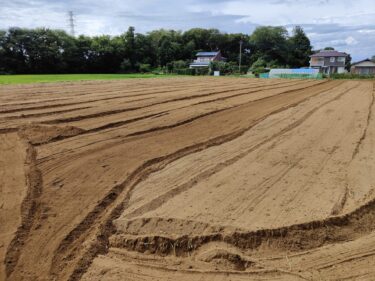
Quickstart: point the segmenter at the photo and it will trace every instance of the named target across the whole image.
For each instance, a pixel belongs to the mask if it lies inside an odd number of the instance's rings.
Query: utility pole
[[[70,33],[71,36],[75,36],[75,31],[74,16],[73,11],[69,11],[68,14],[68,19],[69,23]]]
[[[239,43],[240,45],[239,60],[239,72],[241,72],[241,68],[242,54],[242,50],[243,40],[241,39]]]

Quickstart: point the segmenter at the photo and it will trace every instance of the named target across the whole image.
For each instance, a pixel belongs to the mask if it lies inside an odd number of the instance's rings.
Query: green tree
[[[56,36],[60,39],[59,50],[60,54],[61,52],[60,63],[60,67],[58,72],[63,73],[80,73],[85,72],[85,58],[81,55],[81,51],[78,45],[79,40],[63,31],[56,31]]]
[[[238,33],[234,34],[224,34],[221,43],[222,44],[218,46],[221,51],[223,56],[226,57],[228,62],[236,62],[238,66],[239,60],[239,55],[240,41],[242,41],[242,65],[247,65],[248,67],[251,63],[251,57],[249,51],[251,47],[249,40],[249,36],[241,33]]]
[[[10,57],[17,60],[17,73],[58,73],[64,71],[63,57],[64,47],[62,35],[66,34],[62,31],[57,31],[42,28],[33,30],[23,29],[12,29],[9,31],[8,50]]]
[[[311,43],[304,31],[300,26],[296,26],[293,30],[292,36],[288,40],[289,56],[287,64],[293,67],[299,67],[308,66],[309,62],[309,57],[312,53],[312,48]]]
[[[122,61],[121,46],[121,41],[118,37],[112,38],[106,34],[101,36],[96,36],[92,38],[90,54],[90,63],[89,61],[90,68],[90,72],[95,72],[99,73],[101,72],[105,73],[118,72],[120,69],[120,65]]]
[[[135,36],[135,28],[131,26],[130,26],[124,36],[125,43],[124,54],[126,58],[130,61],[131,67],[134,71],[137,62]]]
[[[305,66],[311,48],[310,43],[306,35],[300,27],[296,27],[290,38],[284,27],[258,27],[251,36],[240,33],[223,33],[216,29],[193,28],[184,32],[172,30],[161,29],[152,31],[146,34],[135,33],[134,27],[129,27],[127,31],[119,36],[110,36],[106,35],[90,37],[86,36],[72,37],[62,30],[10,28],[6,31],[0,32],[0,71],[12,73],[97,73],[102,72],[106,73],[146,71],[160,66],[164,69],[175,69],[175,61],[189,62],[193,59],[198,51],[215,51],[220,50],[223,56],[227,58],[227,63],[219,66],[226,72],[237,71],[238,67],[240,41],[242,41],[242,64],[246,69],[251,65],[255,67],[262,62],[262,67],[297,66]]]
[[[6,31],[4,30],[0,30],[0,74],[5,73],[6,73],[6,69],[5,60],[6,59],[5,55],[5,51],[4,46],[6,39]]]
[[[135,59],[137,63],[144,64],[148,64],[151,66],[156,67],[157,65],[157,55],[154,48],[153,47],[151,39],[147,36],[142,34],[137,33],[135,37]]]
[[[174,61],[172,62],[173,68],[174,69],[183,69],[189,66],[188,65],[186,62],[187,61],[180,60],[176,60],[178,61]]]
[[[213,44],[209,44],[209,38],[211,37],[211,33],[213,33],[217,34],[216,30],[211,30],[200,28],[194,28],[185,32],[182,36],[183,41],[186,42],[193,41],[196,49],[196,51],[208,51],[213,50],[212,48],[216,49],[216,46]]]
[[[163,36],[160,41],[158,48],[158,60],[160,65],[163,66],[164,66],[169,62],[173,61],[174,56],[174,52],[173,47],[171,43],[170,38],[167,36]]]
[[[257,75],[261,73],[266,72],[267,63],[264,59],[260,58],[258,58],[251,66],[251,70],[253,73]]]
[[[352,58],[350,54],[349,53],[346,59],[346,62],[345,69],[349,72],[351,68],[351,66]]]
[[[29,56],[27,51],[27,47],[30,43],[29,36],[26,35],[31,32],[27,30],[18,28],[10,28],[5,35],[5,38],[3,38],[2,46],[2,50],[3,56],[2,62],[7,72],[16,73],[28,73],[30,69],[28,59],[29,61]]]
[[[125,58],[121,63],[120,68],[122,72],[127,73],[131,73],[134,69],[130,61],[130,60]]]
[[[74,50],[73,51],[72,57],[73,63],[70,65],[69,70],[70,73],[88,73],[92,72],[91,67],[92,63],[94,63],[95,57],[93,54],[91,47],[92,43],[92,38],[87,36],[81,35],[77,38],[75,38],[76,49]]]
[[[184,44],[182,49],[183,55],[182,53],[183,58],[188,59],[193,59],[196,53],[196,46],[194,40],[191,40]]]
[[[284,65],[288,62],[288,57],[287,30],[283,27],[264,26],[256,28],[256,29],[250,37],[250,41],[251,47],[253,54],[255,60],[261,58],[268,62],[272,61],[276,61],[278,65]]]

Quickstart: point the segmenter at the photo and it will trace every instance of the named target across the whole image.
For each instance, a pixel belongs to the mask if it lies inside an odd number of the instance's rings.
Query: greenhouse
[[[268,76],[270,78],[290,78],[309,79],[319,79],[323,78],[321,72],[320,74],[318,69],[307,68],[304,68],[300,69],[271,69]]]

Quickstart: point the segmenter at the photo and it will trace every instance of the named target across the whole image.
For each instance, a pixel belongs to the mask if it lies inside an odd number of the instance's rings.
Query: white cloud
[[[354,38],[351,36],[347,37],[345,40],[346,44],[350,46],[351,45],[357,45],[358,43],[358,41]]]
[[[302,25],[310,37],[315,48],[321,48],[331,46],[351,52],[354,58],[361,59],[375,54],[375,0],[314,0],[196,0],[174,1],[170,0],[113,0],[109,1],[91,0],[0,0],[0,29],[15,26],[31,28],[44,26],[51,28],[68,29],[67,12],[72,9],[76,15],[76,32],[90,35],[103,34],[118,34],[123,32],[131,25],[135,26],[137,32],[145,32],[158,28],[165,28],[185,30],[194,27],[216,28],[228,32],[239,32],[250,33],[257,25],[282,25],[290,29],[295,25]]]
[[[359,33],[370,34],[375,33],[375,29],[362,29],[358,31]]]

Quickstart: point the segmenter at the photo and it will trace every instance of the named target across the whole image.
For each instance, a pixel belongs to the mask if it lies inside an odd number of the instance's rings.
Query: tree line
[[[129,27],[127,31],[120,35],[116,36],[101,35],[92,37],[83,35],[76,37],[71,36],[64,31],[42,28],[34,29],[16,28],[0,31],[0,73],[21,74],[64,73],[119,73],[148,72],[155,70],[173,71],[173,69],[187,68],[189,62],[193,60],[198,51],[213,51],[220,50],[223,56],[227,58],[228,65],[238,66],[239,58],[239,42],[242,41],[242,64],[246,70],[250,67],[255,70],[267,67],[299,67],[308,66],[309,56],[312,52],[312,46],[302,27],[296,26],[290,35],[284,27],[273,27],[265,26],[257,28],[251,35],[240,33],[225,33],[215,29],[194,28],[183,32],[179,31],[161,29],[152,31],[145,34],[135,32],[135,27]]]

